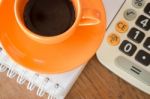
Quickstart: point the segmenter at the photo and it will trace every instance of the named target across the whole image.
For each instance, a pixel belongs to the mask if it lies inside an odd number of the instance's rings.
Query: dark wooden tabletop
[[[67,99],[150,99],[150,95],[148,95],[140,91],[134,87],[124,81],[108,70],[100,64],[96,58],[97,57],[93,57],[86,67],[73,87],[66,98]],[[47,99],[47,96],[45,96],[41,98],[36,96],[36,91],[30,92],[31,91],[27,91],[26,86],[28,84],[24,84],[23,87],[16,83],[16,78],[12,79],[12,80],[6,77],[6,73],[0,73],[0,99]]]

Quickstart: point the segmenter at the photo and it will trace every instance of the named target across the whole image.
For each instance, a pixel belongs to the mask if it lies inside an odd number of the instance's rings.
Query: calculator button
[[[129,56],[132,56],[135,52],[137,48],[135,45],[126,40],[124,40],[120,46],[119,49],[124,53]]]
[[[144,12],[150,16],[150,3],[148,3],[148,4],[144,10]]]
[[[120,42],[120,37],[114,33],[113,33],[109,35],[107,39],[107,41],[111,46],[115,46],[119,44]]]
[[[142,8],[145,4],[145,0],[133,0],[133,2],[132,3],[135,8]]]
[[[128,39],[129,38],[137,43],[141,43],[145,36],[145,34],[139,30],[135,28],[132,28],[128,34],[127,37],[128,35]]]
[[[141,15],[136,22],[136,25],[147,31],[150,29],[150,19],[143,15]]]
[[[150,51],[150,37],[148,38],[147,38],[144,44],[144,46],[146,49]]]
[[[142,50],[140,50],[136,56],[135,59],[142,64],[146,66],[148,66],[150,63],[150,54]]]
[[[123,33],[127,32],[127,31],[129,27],[128,23],[127,22],[122,20],[123,21],[118,22],[116,26],[116,29],[119,33]]]
[[[126,72],[140,81],[141,81],[145,84],[150,85],[150,75],[149,77],[150,73],[150,72],[147,71],[147,70],[140,66],[136,64],[131,60],[128,58],[122,57],[124,56],[120,56],[116,58],[115,63],[116,65],[114,66],[116,66],[120,69]]]
[[[135,10],[131,9],[127,9],[124,13],[124,16],[126,20],[130,21],[134,20],[137,16],[137,12]]]

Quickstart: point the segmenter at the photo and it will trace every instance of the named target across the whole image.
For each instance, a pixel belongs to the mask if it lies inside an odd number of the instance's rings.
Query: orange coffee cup
[[[65,32],[59,35],[51,37],[45,37],[37,35],[36,34],[31,32],[24,24],[24,22],[23,15],[25,6],[28,1],[29,0],[15,0],[15,3],[14,8],[16,20],[18,24],[26,35],[30,37],[29,38],[34,40],[40,43],[44,43],[45,45],[45,43],[50,44],[57,43],[61,42],[66,39],[73,34],[78,26],[89,26],[87,25],[91,26],[99,24],[101,20],[100,19],[100,13],[99,11],[95,9],[91,9],[90,4],[87,3],[89,2],[82,2],[84,1],[82,0],[72,0],[73,5],[75,10],[75,18],[76,16],[74,24]],[[87,7],[82,9],[82,3],[84,3],[86,6]]]
[[[58,73],[68,71],[78,67],[83,64],[87,62],[94,54],[99,46],[103,38],[105,30],[106,22],[105,17],[105,13],[102,2],[101,0],[72,0],[75,12],[75,21],[71,27],[66,31],[60,35],[47,37],[38,35],[29,30],[25,25],[23,17],[24,9],[26,5],[29,0],[4,0],[1,2],[0,9],[0,13],[3,15],[0,15],[0,26],[3,27],[0,31],[1,32],[0,37],[1,42],[4,48],[10,57],[16,62],[20,64],[24,67],[31,70],[43,73]]]

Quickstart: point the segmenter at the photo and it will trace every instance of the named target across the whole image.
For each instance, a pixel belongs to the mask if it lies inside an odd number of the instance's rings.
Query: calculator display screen
[[[107,19],[107,28],[111,22],[118,12],[126,0],[103,0],[104,6],[106,11]]]

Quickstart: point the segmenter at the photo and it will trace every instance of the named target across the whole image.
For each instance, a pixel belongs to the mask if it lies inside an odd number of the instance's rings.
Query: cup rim
[[[46,37],[46,36],[39,35],[33,32],[26,27],[23,20],[22,20],[20,15],[19,14],[17,5],[18,5],[19,0],[15,0],[14,6],[14,10],[15,18],[18,24],[22,30],[26,35],[39,42],[48,43],[57,43],[62,41],[68,38],[74,31],[73,31],[79,24],[81,17],[81,12],[82,14],[81,9],[81,7],[80,0],[72,0],[73,6],[74,6],[75,14],[75,20],[71,27],[70,28],[64,32],[60,34],[59,35]],[[27,2],[30,0],[26,0]]]

